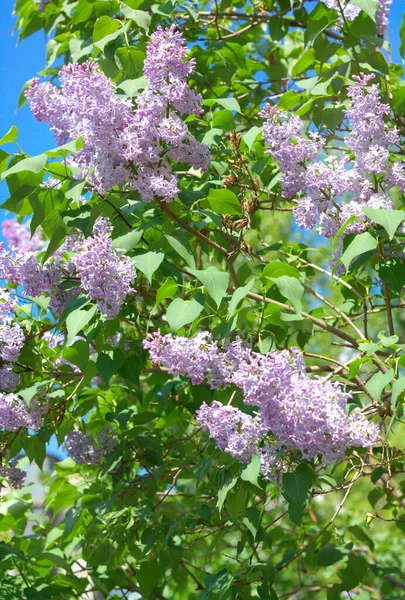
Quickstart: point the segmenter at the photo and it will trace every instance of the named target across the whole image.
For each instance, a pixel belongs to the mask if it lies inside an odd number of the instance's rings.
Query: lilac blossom
[[[289,459],[297,456],[309,460],[318,456],[326,464],[343,458],[347,448],[355,445],[368,448],[378,442],[379,427],[371,423],[357,410],[347,416],[346,406],[352,394],[343,390],[341,382],[333,382],[324,377],[311,378],[307,375],[302,353],[296,348],[263,355],[255,352],[238,338],[233,342],[228,341],[220,348],[208,332],[203,332],[190,339],[157,333],[150,334],[143,346],[149,350],[152,361],[165,367],[169,373],[188,377],[193,384],[200,384],[205,380],[214,390],[233,385],[243,391],[243,404],[253,407],[254,412],[252,416],[233,406],[225,406],[216,401],[209,407],[205,402],[197,413],[197,423],[208,429],[217,446],[243,462],[248,461],[251,454],[258,454],[262,463],[262,472],[266,477],[279,471],[288,469]]]
[[[213,341],[209,332],[201,332],[191,339],[185,337],[179,336],[174,337],[170,334],[162,336],[159,332],[153,332],[147,336],[143,343],[144,348],[149,350],[151,361],[156,364],[160,364],[166,368],[171,375],[183,375],[189,377],[193,385],[197,385],[203,383],[207,374],[208,367],[216,358],[218,353],[217,346]]]
[[[216,443],[216,447],[227,452],[244,464],[250,461],[251,455],[258,452],[258,444],[262,434],[260,422],[256,419],[232,406],[225,406],[215,400],[210,407],[205,403],[200,407],[196,414],[196,419],[202,428],[208,428],[210,437],[214,439]]]
[[[278,164],[281,172],[283,173],[282,186],[286,196],[291,197],[303,189],[305,185],[306,166],[315,162],[324,142],[317,133],[311,133],[308,139],[303,136],[303,123],[299,117],[293,116],[289,117],[288,113],[280,110],[274,106],[266,105],[259,115],[265,120],[263,127],[263,135],[272,152],[274,158]]]
[[[361,11],[361,9],[353,4],[349,1],[345,0],[324,0],[324,4],[329,8],[336,10],[339,14],[339,20],[337,24],[340,28],[344,25],[344,20],[348,21],[352,21],[358,16]],[[343,11],[344,18],[341,16]]]
[[[12,323],[3,321],[0,325],[0,358],[4,361],[13,363],[17,360],[25,340],[24,334],[21,326],[17,323]]]
[[[96,302],[99,310],[109,318],[117,315],[126,297],[132,290],[131,286],[136,276],[134,263],[130,258],[123,255],[124,251],[112,247],[111,231],[112,227],[108,219],[98,218],[95,223],[92,236],[84,239],[82,235],[74,233],[68,236],[61,248],[43,264],[32,252],[21,252],[13,253],[5,251],[4,246],[0,246],[0,276],[24,287],[23,293],[34,297],[44,294],[51,295],[49,307],[59,316],[70,302],[81,292]],[[1,342],[5,344],[5,353],[8,347],[17,345],[19,326],[0,324],[0,355],[5,360],[14,361],[15,357],[6,358],[2,352]],[[67,281],[72,281],[72,288],[66,289],[61,285]],[[5,343],[6,336],[10,336],[10,344]],[[0,315],[3,305],[0,301]]]
[[[385,173],[388,165],[389,156],[388,147],[399,142],[399,135],[396,128],[391,129],[385,124],[384,117],[390,114],[390,105],[381,103],[380,90],[377,84],[368,86],[369,82],[374,78],[374,74],[367,75],[353,76],[356,84],[348,89],[348,94],[352,101],[350,109],[345,112],[352,126],[352,130],[347,140],[347,145],[356,155],[354,165],[360,171],[366,171],[379,174]]]
[[[35,232],[32,237],[29,230],[24,224],[20,223],[13,219],[7,219],[2,222],[2,233],[8,244],[11,249],[22,253],[29,252],[38,252],[43,248],[44,244],[39,232]]]
[[[305,138],[303,131],[303,123],[299,118],[267,105],[261,114],[264,119],[263,134],[282,175],[281,183],[286,197],[296,196],[296,205],[293,210],[297,224],[304,229],[313,229],[318,223],[318,232],[328,238],[336,235],[339,229],[351,218],[356,217],[344,230],[343,237],[351,233],[361,233],[374,224],[371,220],[366,218],[363,208],[368,207],[391,210],[394,206],[387,193],[391,186],[398,186],[405,192],[405,166],[397,161],[391,166],[389,148],[399,142],[399,135],[397,130],[388,126],[384,120],[390,112],[390,106],[381,102],[379,85],[368,85],[375,75],[354,76],[354,85],[347,90],[352,102],[345,115],[352,128],[346,139],[348,149],[353,152],[354,158],[345,153],[340,156],[327,156],[321,161],[322,142],[309,133]]]
[[[70,64],[60,70],[61,89],[47,82],[41,83],[35,78],[26,95],[36,120],[46,122],[54,133],[58,144],[80,137],[84,139],[84,145],[75,155],[75,164],[81,170],[80,177],[86,177],[89,184],[101,194],[115,186],[138,191],[142,199],[148,201],[154,198],[169,202],[178,195],[178,179],[171,166],[172,161],[187,163],[194,168],[206,170],[210,162],[208,147],[194,139],[184,121],[184,115],[201,115],[202,98],[189,87],[187,79],[195,70],[194,60],[184,60],[188,50],[181,35],[173,26],[167,29],[158,28],[148,44],[144,69],[148,87],[136,98],[137,110],[133,111],[131,100],[117,95],[115,84],[102,73],[96,63]]]
[[[10,314],[14,313],[14,303],[10,294],[9,290],[5,288],[1,289],[0,287],[0,322],[10,317]]]
[[[15,265],[16,270],[14,276],[10,278],[13,283],[18,283],[24,286],[24,293],[34,297],[40,296],[45,293],[52,293],[55,287],[60,283],[62,276],[61,262],[58,258],[47,261],[44,265],[33,253],[22,254],[17,255]]]
[[[131,286],[136,276],[134,264],[131,258],[124,256],[122,251],[113,249],[110,235],[112,227],[107,219],[99,217],[96,221],[93,230],[93,235],[77,243],[72,261],[76,271],[76,275],[80,280],[80,286],[82,290],[90,299],[95,300],[100,311],[111,318],[117,315],[126,297],[132,290]]]
[[[8,251],[4,248],[4,244],[0,241],[0,277],[14,284],[22,285],[24,288],[24,293],[33,297],[52,292],[53,288],[61,281],[62,274],[61,269],[61,262],[59,258],[49,260],[43,265],[33,251],[23,250],[20,249]]]
[[[98,438],[98,445],[92,434],[86,434],[76,429],[66,436],[64,446],[69,457],[73,459],[78,464],[98,465],[107,452],[111,452],[115,448],[116,442],[115,432],[108,426],[100,430]]]
[[[11,392],[15,391],[18,386],[20,381],[20,377],[18,373],[14,372],[12,366],[5,363],[0,369],[0,391],[6,391]]]
[[[19,383],[19,375],[13,371],[13,364],[18,358],[25,340],[23,330],[17,322],[13,322],[14,310],[14,303],[8,289],[0,289],[0,356],[2,363],[0,369],[0,391],[14,391],[17,387]]]
[[[390,14],[390,8],[393,0],[377,0],[376,23],[377,28],[377,32],[382,36],[387,28]]]
[[[350,2],[346,0],[323,0],[325,5],[329,8],[335,9],[339,14],[338,26],[342,27],[345,21],[353,21],[359,14],[361,9]],[[382,35],[387,27],[390,13],[390,7],[392,3],[392,0],[377,0],[376,23],[377,31],[379,35]],[[343,11],[343,18],[341,15]]]
[[[16,466],[18,463],[18,458],[14,458],[7,466],[0,466],[0,477],[8,479],[9,483],[13,488],[17,489],[21,489],[23,486],[25,477],[28,476],[26,472]]]
[[[0,393],[0,428],[12,432],[24,428],[31,429],[36,431],[42,427],[43,423],[43,417],[47,410],[47,406],[36,398],[32,399],[29,406],[20,398],[15,394]]]

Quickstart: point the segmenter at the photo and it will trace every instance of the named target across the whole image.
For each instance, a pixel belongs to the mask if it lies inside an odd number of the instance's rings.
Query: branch
[[[166,203],[155,200],[163,212],[167,214],[184,229],[195,235],[198,239],[214,248],[223,254],[228,256],[228,251],[223,247],[211,240],[199,231],[188,225],[188,223],[179,217],[172,211],[168,207]]]
[[[395,330],[394,328],[392,310],[389,292],[388,286],[387,282],[383,282],[382,286],[386,305],[387,315],[388,324],[389,332],[391,336],[395,334]]]
[[[355,338],[335,327],[326,323],[322,320],[315,317],[305,312],[301,312],[302,316],[312,321],[316,325],[322,329],[348,342],[352,347],[357,348],[358,344]],[[277,306],[290,313],[297,314],[294,308],[288,305],[261,295],[249,292],[246,296],[254,300]],[[235,291],[233,287],[230,291]]]
[[[357,472],[352,481],[351,481],[343,498],[332,517],[325,527],[324,527],[300,550],[290,559],[284,564],[277,568],[278,571],[281,571],[293,562],[307,550],[316,540],[320,538],[323,534],[334,522],[341,511],[354,485],[357,480],[361,475],[362,469]]]

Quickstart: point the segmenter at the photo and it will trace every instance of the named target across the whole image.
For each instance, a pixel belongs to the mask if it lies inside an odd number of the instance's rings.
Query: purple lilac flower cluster
[[[234,385],[242,390],[244,405],[257,407],[253,414],[248,414],[232,406],[225,406],[215,400],[210,407],[205,402],[197,412],[197,420],[201,426],[208,429],[218,448],[224,450],[242,462],[248,462],[252,454],[259,454],[263,476],[272,478],[280,470],[288,469],[288,460],[299,455],[306,460],[321,456],[322,463],[330,463],[343,457],[346,449],[353,446],[369,447],[377,443],[379,438],[379,427],[371,423],[357,409],[347,416],[345,408],[351,394],[344,391],[340,382],[333,382],[321,377],[312,379],[307,376],[302,355],[297,348],[262,355],[253,351],[239,338],[220,347],[207,331],[190,339],[157,333],[148,336],[143,345],[149,350],[152,361],[165,367],[169,373],[188,376],[194,384],[206,380],[214,390]]]
[[[343,11],[344,19],[340,16],[339,20],[337,24],[338,27],[342,27],[345,19],[347,21],[353,21],[359,14],[361,10],[360,8],[352,4],[347,0],[324,0],[324,3],[327,7],[335,10],[341,15]]]
[[[131,287],[136,275],[133,259],[123,255],[123,251],[114,250],[112,246],[111,233],[112,228],[108,219],[98,218],[95,223],[93,230],[93,235],[75,244],[73,248],[74,252],[72,263],[75,268],[76,275],[80,280],[80,286],[82,290],[88,297],[96,302],[99,309],[102,313],[111,318],[117,315],[127,295],[131,293]]]
[[[5,238],[11,250],[18,251],[23,253],[30,252],[38,252],[43,248],[44,244],[40,234],[37,230],[32,237],[28,228],[24,224],[20,223],[14,219],[6,219],[1,224],[3,237]]]
[[[390,165],[389,147],[399,141],[398,131],[385,123],[384,118],[390,111],[389,106],[381,102],[379,85],[368,85],[375,75],[354,76],[355,83],[348,91],[352,106],[344,113],[351,124],[351,131],[347,139],[347,146],[354,154],[353,161],[345,152],[340,158],[329,155],[322,161],[318,160],[324,141],[311,132],[308,137],[304,137],[302,120],[295,116],[291,116],[275,107],[266,106],[261,114],[265,121],[263,129],[264,137],[282,173],[282,185],[285,195],[290,198],[298,194],[297,205],[294,209],[294,216],[299,226],[305,229],[312,229],[319,222],[318,232],[328,238],[335,235],[343,224],[353,215],[357,219],[348,225],[344,234],[361,233],[371,221],[364,214],[363,207],[390,209],[395,208],[387,192],[392,186],[398,186],[405,192],[405,166],[398,161]],[[350,200],[346,202],[339,201],[345,196],[349,196]]]
[[[329,8],[335,9],[341,16],[342,10],[344,18],[340,17],[338,23],[339,28],[343,26],[344,20],[349,21],[353,21],[360,13],[361,9],[350,2],[350,0],[324,0],[324,4]],[[390,13],[390,7],[392,3],[392,0],[377,0],[376,23],[377,31],[379,35],[383,35],[383,34],[387,27]]]
[[[19,381],[19,376],[13,369],[13,364],[18,358],[25,340],[23,331],[19,324],[12,321],[12,315],[14,312],[14,305],[8,290],[2,289],[0,292],[0,357],[1,361],[0,374],[0,391],[13,391],[17,388]]]
[[[11,461],[9,465],[0,467],[0,477],[8,479],[9,483],[13,488],[17,489],[21,489],[24,483],[24,480],[27,474],[26,472],[16,466],[18,463],[18,459],[16,458]]]
[[[83,148],[75,155],[75,163],[82,171],[80,177],[87,177],[87,181],[96,191],[103,193],[115,186],[138,191],[143,200],[150,201],[153,197],[169,202],[178,195],[178,180],[170,165],[171,161],[184,162],[197,169],[207,170],[210,160],[208,147],[194,139],[184,121],[184,116],[201,114],[202,97],[193,92],[187,83],[187,79],[195,70],[194,60],[184,61],[187,51],[184,39],[173,26],[168,29],[158,28],[148,44],[144,70],[148,85],[144,91],[138,95],[136,111],[132,109],[131,99],[117,96],[115,84],[102,73],[96,63],[70,64],[60,70],[61,89],[46,82],[41,84],[37,78],[26,92],[34,117],[39,121],[45,121],[54,132],[58,145],[82,136],[84,142]]]
[[[23,428],[31,429],[35,431],[39,430],[42,426],[44,421],[43,419],[44,415],[47,411],[47,405],[36,398],[32,399],[29,406],[20,398],[15,394],[0,393],[0,428],[13,432]]]
[[[111,453],[114,449],[117,442],[116,437],[116,433],[110,426],[106,426],[99,431],[98,438],[98,444],[91,434],[86,434],[76,429],[66,436],[64,446],[69,457],[73,459],[78,464],[82,464],[95,465],[99,464],[106,454]]]
[[[68,303],[81,292],[97,303],[99,310],[109,318],[116,316],[130,291],[136,275],[133,261],[128,257],[124,256],[122,251],[112,248],[111,232],[112,228],[109,220],[101,217],[95,221],[92,235],[85,239],[81,233],[70,235],[54,256],[43,264],[32,251],[19,250],[12,252],[6,251],[3,245],[0,249],[0,276],[24,287],[24,293],[34,297],[44,294],[51,294],[50,307],[57,315],[61,314]],[[61,285],[64,280],[76,280],[80,280],[80,285],[69,290],[62,289]],[[6,360],[13,360],[3,356],[1,348],[2,336],[2,328],[0,324],[0,355]],[[8,326],[7,337],[10,341],[7,348],[11,347],[12,335]],[[12,332],[18,325],[11,326]]]

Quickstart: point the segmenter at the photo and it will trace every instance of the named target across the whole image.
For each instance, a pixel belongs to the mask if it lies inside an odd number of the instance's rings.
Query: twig
[[[356,475],[350,483],[345,494],[343,498],[332,517],[325,527],[320,530],[309,542],[290,559],[285,563],[276,569],[280,571],[284,569],[293,562],[307,550],[315,541],[321,537],[324,533],[334,522],[341,511],[355,483],[360,476],[363,469],[361,469]]]
[[[388,285],[387,282],[383,282],[382,286],[386,305],[387,312],[387,316],[389,332],[391,336],[395,334],[395,330],[394,328],[392,311]]]

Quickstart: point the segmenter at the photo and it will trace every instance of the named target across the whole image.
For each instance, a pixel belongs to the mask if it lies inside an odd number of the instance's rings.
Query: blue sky
[[[12,15],[14,0],[1,0],[0,39],[0,106],[0,138],[13,124],[18,127],[20,144],[27,153],[34,155],[54,147],[53,135],[49,131],[46,125],[35,122],[27,105],[17,110],[18,99],[25,82],[40,72],[45,67],[45,58],[46,40],[43,32],[39,32],[25,40],[17,46],[17,35],[13,34],[15,19]],[[4,201],[8,197],[6,184],[0,184],[0,200]]]

